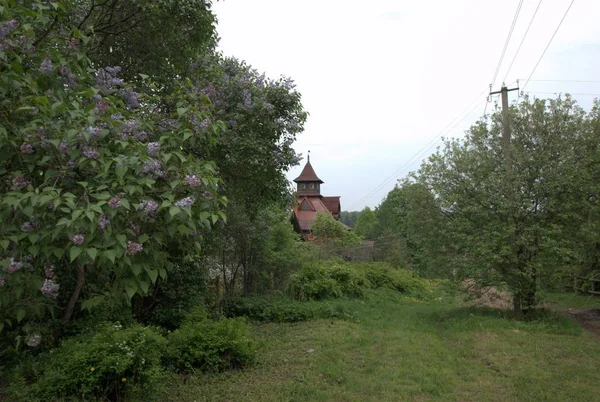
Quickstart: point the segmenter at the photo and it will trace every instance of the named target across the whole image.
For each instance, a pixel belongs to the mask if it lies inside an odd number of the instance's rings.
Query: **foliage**
[[[359,297],[363,295],[364,289],[369,288],[370,285],[363,273],[342,262],[334,261],[327,261],[320,264],[310,265],[303,268],[291,276],[289,287],[289,291],[293,298],[300,300],[318,300],[345,297]]]
[[[306,301],[301,302],[285,298],[272,299],[264,297],[257,297],[239,298],[226,304],[223,312],[230,317],[237,317],[242,316],[254,321],[263,322],[291,323],[305,321],[320,318],[326,318],[349,319],[354,318],[352,314],[340,304],[333,304],[321,301],[317,302]]]
[[[91,336],[86,334],[66,340],[56,349],[44,356],[42,374],[32,389],[35,396],[45,400],[56,400],[60,398],[103,398],[118,399],[130,393],[151,395],[157,380],[162,376],[160,362],[161,354],[166,344],[166,340],[154,330],[137,324],[127,328],[121,328],[120,324],[105,324]]]
[[[354,228],[355,223],[358,218],[360,211],[341,211],[339,220],[343,223],[349,227]]]
[[[370,283],[372,288],[387,288],[409,294],[420,294],[429,288],[427,282],[419,277],[412,271],[401,269],[397,269],[387,263],[378,262],[380,263],[352,263],[353,268],[363,272]]]
[[[257,348],[254,341],[250,338],[249,328],[244,319],[238,318],[222,319],[215,322],[202,319],[198,321],[190,320],[169,335],[168,340],[168,345],[164,358],[165,365],[179,372],[191,372],[197,369],[210,372],[220,371],[233,368],[243,368],[253,363],[257,352]]]
[[[430,158],[419,171],[418,180],[429,188],[437,197],[437,202],[448,217],[444,235],[452,255],[451,263],[457,279],[472,278],[481,286],[507,283],[515,298],[515,313],[519,316],[522,308],[527,309],[535,304],[537,278],[549,267],[577,263],[577,243],[582,227],[587,221],[595,192],[591,178],[597,158],[598,130],[589,130],[595,123],[594,112],[589,116],[568,97],[547,101],[526,99],[510,108],[512,135],[509,162],[512,168],[507,170],[502,145],[502,125],[500,113],[494,114],[490,125],[483,121],[472,127],[463,140],[447,141],[444,148]]]
[[[3,0],[2,50],[0,54],[2,99],[0,103],[0,153],[3,163],[0,169],[0,217],[5,223],[0,230],[0,263],[3,269],[0,291],[0,331],[4,325],[22,327],[25,334],[32,333],[47,317],[62,313],[62,323],[70,321],[81,293],[88,295],[84,307],[94,307],[108,298],[145,294],[158,277],[166,278],[170,256],[196,253],[199,245],[194,234],[207,230],[222,217],[219,207],[223,201],[217,194],[217,180],[214,163],[189,151],[198,147],[209,150],[221,128],[220,124],[201,126],[196,122],[208,120],[211,113],[188,94],[189,82],[182,81],[173,88],[172,97],[178,108],[171,110],[159,109],[151,81],[146,81],[147,93],[137,93],[119,78],[119,68],[96,68],[87,60],[85,52],[89,39],[75,29],[67,32],[67,39],[55,38],[45,45],[38,36],[51,29],[53,20],[64,20],[68,11],[64,8],[37,1],[26,7],[15,1]]]
[[[365,207],[360,213],[356,221],[354,228],[356,235],[366,239],[373,240],[376,226],[377,222],[377,217],[374,211],[372,211],[369,207]]]

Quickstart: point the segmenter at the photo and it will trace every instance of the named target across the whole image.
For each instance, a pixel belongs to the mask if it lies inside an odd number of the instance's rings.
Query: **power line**
[[[491,83],[492,88],[494,85],[499,71],[507,49],[518,18],[524,0],[520,0],[516,11],[509,31],[499,60]]]
[[[562,24],[565,19],[575,0],[572,0],[555,30],[543,52],[534,67],[531,73],[522,88],[521,91],[522,92],[530,81],[538,66],[545,54]]]
[[[510,72],[514,62],[516,59],[525,40],[531,27],[534,20],[543,0],[540,0],[537,6],[531,19],[524,35],[510,64],[503,81],[506,81],[507,78],[509,73]]]
[[[574,96],[600,96],[600,94],[594,93],[578,93],[562,92],[562,93]],[[561,92],[546,92],[534,91],[530,91],[527,93],[540,94],[550,94],[554,95],[561,94]]]
[[[533,82],[557,82],[576,83],[600,83],[600,80],[562,80],[542,79],[531,79],[528,81]]]
[[[472,114],[475,109],[480,106],[481,96],[487,92],[486,88],[470,103],[468,107],[463,110],[459,115],[450,121],[438,134],[438,135],[431,140],[422,148],[416,153],[404,164],[399,168],[390,176],[383,181],[379,185],[349,207],[348,210],[352,210],[357,205],[368,199],[385,186],[391,180],[396,178],[417,159],[436,145],[444,134],[450,131]],[[459,116],[463,115],[466,111],[470,111],[451,127],[450,126]],[[475,108],[470,109],[473,104],[475,104]]]

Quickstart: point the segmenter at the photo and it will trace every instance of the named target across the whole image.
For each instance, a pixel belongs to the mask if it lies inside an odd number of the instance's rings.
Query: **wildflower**
[[[127,244],[126,255],[134,255],[142,251],[143,250],[143,246],[139,243],[128,241]]]
[[[192,196],[188,196],[176,202],[174,205],[180,207],[190,207],[194,204],[195,200],[196,199]]]
[[[22,263],[18,261],[14,260],[14,258],[10,258],[10,262],[8,267],[4,270],[9,274],[11,274],[22,268]]]
[[[98,224],[99,229],[104,230],[106,227],[110,222],[109,218],[105,215],[104,214],[100,216]]]
[[[156,179],[158,177],[164,178],[166,174],[162,168],[162,165],[160,161],[153,159],[145,162],[143,167],[142,172],[152,179]]]
[[[75,161],[71,160],[67,162],[66,166],[70,169],[74,169],[77,165],[77,163]]]
[[[54,67],[51,61],[47,56],[42,62],[38,70],[40,73],[45,75],[49,75],[53,73],[53,69]]]
[[[69,147],[65,142],[61,142],[58,146],[57,149],[58,147],[59,152],[64,153],[68,153],[70,152],[70,148]]]
[[[59,285],[56,283],[51,279],[45,279],[42,286],[40,290],[43,294],[52,298],[56,298],[58,295]]]
[[[127,380],[124,376],[121,380],[124,384]]]
[[[148,201],[145,200],[140,203],[138,208],[142,211],[147,214],[154,214],[157,210],[159,206],[157,202],[152,200]]]
[[[32,145],[27,143],[23,143],[20,147],[21,153],[26,154],[30,154],[34,153],[34,149]]]
[[[160,150],[160,143],[156,142],[151,142],[147,144],[147,152],[149,156],[156,156]]]
[[[90,369],[90,372],[94,372],[95,370],[94,366],[93,368],[92,366]]]
[[[120,207],[120,197],[112,197],[108,202],[108,204],[111,208],[116,209]]]
[[[30,335],[27,341],[27,346],[32,347],[36,347],[40,344],[42,339],[41,335],[37,334],[34,334]]]
[[[99,137],[102,131],[102,129],[101,127],[93,126],[89,126],[88,129],[88,131],[92,137],[96,138]]]
[[[195,175],[186,175],[185,178],[186,181],[189,186],[193,187],[197,187],[201,185],[201,182],[199,178]]]
[[[85,238],[83,234],[77,234],[71,237],[71,241],[76,245],[80,245],[84,243]]]
[[[21,225],[21,230],[24,232],[33,232],[35,229],[33,222],[29,221],[26,222]]]

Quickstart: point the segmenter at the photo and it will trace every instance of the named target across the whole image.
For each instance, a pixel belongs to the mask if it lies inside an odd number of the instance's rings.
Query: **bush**
[[[300,300],[318,300],[343,297],[361,297],[365,288],[371,287],[363,273],[352,268],[348,265],[340,262],[335,261],[319,265],[309,266],[302,269],[293,274],[290,279],[290,283],[288,288],[293,298]]]
[[[343,305],[308,301],[300,302],[288,299],[270,300],[263,297],[251,297],[247,298],[240,298],[225,305],[224,310],[225,315],[229,317],[235,317],[244,316],[254,321],[263,322],[290,323],[305,321],[320,318],[331,318],[350,319],[354,317]]]
[[[428,289],[428,283],[412,271],[401,269],[396,269],[387,263],[361,263],[355,265],[355,269],[362,271],[373,288],[379,288],[384,287],[404,293],[415,294],[420,293]]]
[[[189,372],[197,369],[208,372],[216,372],[232,368],[243,368],[254,362],[257,351],[255,343],[249,336],[249,328],[244,319],[238,318],[234,319],[224,319],[215,322],[206,320],[195,322],[191,321],[187,322],[169,335],[167,349],[164,357],[165,365],[179,372]]]
[[[42,400],[52,400],[75,397],[87,400],[94,398],[101,398],[115,400],[120,399],[126,394],[142,394],[146,396],[152,393],[153,387],[161,376],[161,351],[166,343],[165,338],[151,328],[137,325],[122,329],[120,324],[105,324],[92,336],[80,336],[65,340],[59,348],[46,355],[42,369],[43,375],[33,388],[34,394]]]

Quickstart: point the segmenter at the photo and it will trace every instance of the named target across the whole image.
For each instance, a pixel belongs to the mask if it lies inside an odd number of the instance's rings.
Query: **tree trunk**
[[[518,321],[522,321],[523,317],[522,305],[521,300],[521,294],[519,293],[515,293],[513,297],[513,308],[515,319]]]
[[[76,285],[70,297],[68,304],[63,313],[61,320],[62,323],[65,324],[69,323],[72,317],[76,303],[77,303],[80,293],[83,288],[85,279],[84,267],[80,264],[77,271]]]

